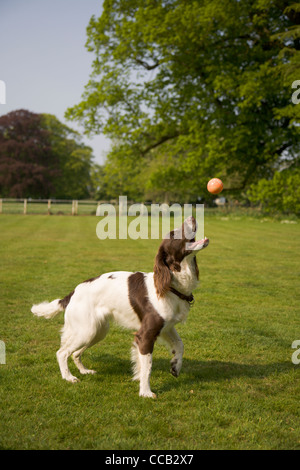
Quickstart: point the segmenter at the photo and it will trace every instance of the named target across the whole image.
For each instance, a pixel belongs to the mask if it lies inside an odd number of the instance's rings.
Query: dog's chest
[[[170,293],[165,301],[163,317],[164,317],[165,321],[171,325],[174,325],[178,323],[184,323],[187,319],[190,308],[190,306],[188,302],[184,300],[179,299],[174,293]]]
[[[177,307],[174,317],[175,315],[175,319],[176,323],[184,323],[187,319],[190,308],[188,302],[184,301],[179,301]]]
[[[189,296],[198,285],[198,281],[193,263],[184,260],[181,264],[181,270],[178,272],[173,272],[172,277],[172,286],[180,292]]]

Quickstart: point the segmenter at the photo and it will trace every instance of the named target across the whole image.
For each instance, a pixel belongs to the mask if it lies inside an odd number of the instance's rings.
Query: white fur
[[[60,306],[59,301],[61,299],[56,299],[51,302],[43,302],[39,304],[35,305],[32,306],[31,311],[31,312],[37,316],[42,316],[48,319],[50,319],[54,317],[64,309]]]

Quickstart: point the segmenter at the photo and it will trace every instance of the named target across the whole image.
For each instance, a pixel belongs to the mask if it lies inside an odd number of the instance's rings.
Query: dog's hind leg
[[[95,374],[96,370],[88,369],[82,364],[81,357],[84,351],[95,344],[104,339],[107,334],[109,330],[109,323],[108,321],[104,321],[102,322],[101,322],[92,338],[90,336],[89,342],[83,347],[74,352],[73,351],[72,357],[76,366],[81,374]]]
[[[61,372],[62,378],[70,382],[74,383],[78,381],[79,381],[79,379],[71,374],[71,373],[68,367],[68,359],[72,353],[73,352],[69,349],[62,347],[57,351],[57,353],[56,354],[59,366]]]
[[[76,382],[80,380],[71,374],[68,365],[68,358],[76,351],[85,349],[89,342],[85,340],[84,335],[75,333],[70,326],[66,325],[62,329],[61,346],[59,350],[58,350],[56,354],[59,366],[61,372],[62,378],[70,382]]]
[[[88,346],[84,346],[84,347],[76,351],[72,354],[72,358],[73,358],[75,364],[79,370],[80,373],[83,374],[95,374],[96,372],[96,371],[91,369],[87,369],[82,363],[81,358],[82,353],[88,348]]]

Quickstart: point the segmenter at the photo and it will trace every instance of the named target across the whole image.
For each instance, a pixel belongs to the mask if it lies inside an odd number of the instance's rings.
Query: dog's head
[[[196,258],[196,254],[202,249],[209,245],[209,240],[207,238],[197,241],[195,239],[197,228],[197,223],[194,217],[190,215],[183,223],[181,227],[170,232],[162,241],[155,259],[154,274],[154,282],[158,296],[163,297],[169,289],[172,277],[172,272],[180,272],[182,268],[182,262],[187,258],[192,259],[195,264],[195,271],[197,278],[199,274]]]

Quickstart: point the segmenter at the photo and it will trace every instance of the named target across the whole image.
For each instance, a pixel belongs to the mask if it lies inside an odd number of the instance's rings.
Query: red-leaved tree
[[[48,197],[53,189],[53,181],[57,175],[58,171],[57,164],[57,159],[51,148],[50,141],[50,133],[42,127],[42,115],[23,110],[18,110],[0,117],[0,192],[2,196],[11,197]]]
[[[82,143],[79,134],[62,123],[54,115],[44,114],[38,114],[25,110],[17,110],[0,117],[0,197],[19,197],[46,198],[50,197],[72,199],[79,199],[89,197],[92,192],[92,173],[94,169],[92,149]]]

